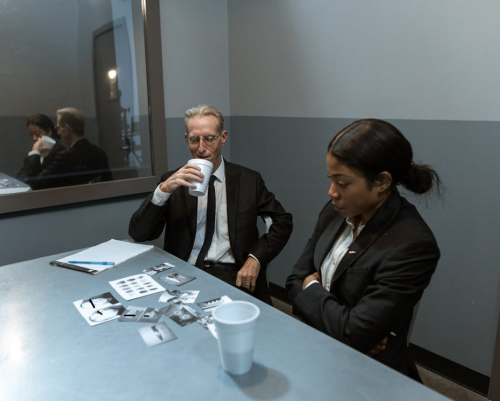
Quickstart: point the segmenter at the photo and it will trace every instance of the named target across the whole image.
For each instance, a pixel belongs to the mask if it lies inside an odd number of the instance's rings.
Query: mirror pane
[[[0,93],[0,125],[2,144],[0,148],[0,194],[5,196],[14,192],[152,176],[152,168],[148,110],[143,17],[140,0],[5,0],[0,2]]]

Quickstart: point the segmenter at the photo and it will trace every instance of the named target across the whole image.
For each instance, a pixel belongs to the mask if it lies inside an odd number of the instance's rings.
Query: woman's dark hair
[[[29,118],[27,122],[27,126],[32,125],[39,127],[45,131],[51,133],[51,137],[55,139],[60,139],[60,137],[57,133],[57,131],[51,119],[47,116],[43,114],[38,113],[33,115]]]
[[[441,188],[441,182],[437,173],[430,166],[413,163],[413,154],[411,145],[408,141],[396,127],[386,121],[374,119],[362,119],[354,122],[342,130],[333,138],[328,147],[328,152],[341,163],[362,173],[365,177],[369,185],[374,184],[381,172],[386,171],[392,175],[394,187],[399,184],[411,191],[422,195],[436,186],[439,193]]]

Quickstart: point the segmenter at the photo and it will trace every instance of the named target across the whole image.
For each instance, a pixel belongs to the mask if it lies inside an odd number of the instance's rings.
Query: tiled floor
[[[487,398],[449,380],[433,372],[421,367],[418,367],[424,385],[432,389],[453,400],[460,401],[487,401]],[[287,314],[291,315],[292,309],[290,305],[279,300],[273,298],[273,306]]]
[[[424,368],[417,366],[424,385],[455,401],[487,401],[487,398],[443,377]]]

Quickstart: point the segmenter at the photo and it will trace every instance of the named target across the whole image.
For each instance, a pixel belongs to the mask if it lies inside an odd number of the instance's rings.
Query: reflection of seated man
[[[63,141],[70,148],[57,154],[52,164],[46,168],[36,177],[29,178],[29,185],[34,189],[39,189],[84,184],[91,182],[112,180],[112,178],[105,152],[97,146],[90,143],[84,136],[84,130],[85,124],[83,115],[79,110],[72,108],[65,108],[57,111],[57,130]]]
[[[59,142],[60,138],[57,134],[56,129],[52,121],[48,116],[41,114],[35,114],[28,119],[27,126],[29,133],[33,141],[32,149],[24,160],[23,166],[17,175],[17,179],[21,180],[29,184],[30,178],[38,176],[43,170],[50,166],[58,153],[64,151],[65,147]],[[51,148],[47,148],[42,141],[43,136],[52,138],[56,142]]]

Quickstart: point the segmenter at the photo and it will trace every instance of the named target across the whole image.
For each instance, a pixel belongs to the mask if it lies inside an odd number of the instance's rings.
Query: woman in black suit
[[[24,160],[23,166],[17,175],[18,179],[30,185],[30,178],[36,177],[51,164],[58,153],[65,150],[65,148],[60,141],[60,137],[52,121],[48,116],[41,114],[35,114],[28,119],[27,124],[28,131],[33,141],[32,149]],[[45,146],[42,141],[43,136],[49,137],[56,141],[53,147],[50,149]]]
[[[436,267],[440,254],[436,241],[431,231],[413,205],[400,196],[396,186],[401,185],[412,192],[422,194],[434,188],[440,189],[440,181],[436,172],[428,166],[413,163],[412,147],[397,128],[387,122],[374,119],[355,121],[336,135],[328,146],[327,163],[328,176],[331,181],[329,195],[332,199],[321,211],[315,229],[286,284],[296,314],[308,324],[346,344],[415,379],[421,380],[407,349],[407,338],[414,308],[428,284]]]

